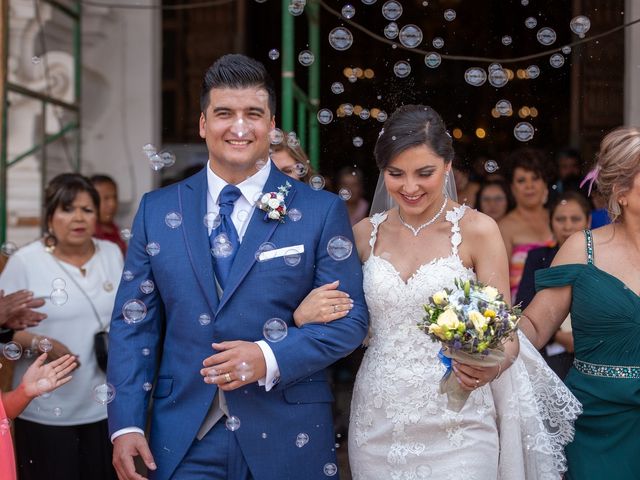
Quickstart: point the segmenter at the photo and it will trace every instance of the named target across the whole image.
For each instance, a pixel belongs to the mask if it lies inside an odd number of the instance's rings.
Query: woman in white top
[[[108,438],[107,415],[104,392],[96,398],[94,387],[106,383],[105,374],[99,366],[94,349],[94,335],[108,330],[116,291],[122,274],[123,260],[118,246],[111,242],[93,239],[99,205],[99,195],[88,179],[78,174],[61,174],[50,181],[45,193],[45,223],[47,230],[44,238],[23,247],[11,257],[0,278],[0,289],[10,292],[21,289],[33,290],[35,297],[44,297],[46,302],[42,310],[49,317],[38,325],[16,333],[13,340],[22,345],[25,353],[15,366],[14,384],[19,381],[39,350],[48,351],[51,360],[69,352],[76,355],[80,365],[72,381],[49,395],[36,398],[15,422],[18,472],[21,479],[63,478],[67,480],[79,480],[90,475],[92,479],[116,479],[111,463],[111,445]]]

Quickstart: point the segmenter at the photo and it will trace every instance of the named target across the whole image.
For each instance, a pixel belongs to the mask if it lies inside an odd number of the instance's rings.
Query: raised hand
[[[327,323],[345,317],[349,312],[353,306],[353,302],[347,293],[338,290],[339,280],[335,282],[323,285],[311,291],[305,298],[295,311],[293,316],[296,326],[300,327],[307,323]]]
[[[4,295],[4,291],[0,290],[0,326],[15,330],[19,330],[39,324],[48,315],[32,310],[38,308],[44,305],[45,301],[41,298],[33,299],[33,292],[25,290],[21,290],[8,295]]]
[[[47,357],[47,353],[43,353],[33,362],[23,375],[21,383],[27,396],[31,398],[50,392],[63,385],[69,382],[73,378],[69,375],[78,365],[74,357],[68,354],[64,355],[56,360],[45,364]]]

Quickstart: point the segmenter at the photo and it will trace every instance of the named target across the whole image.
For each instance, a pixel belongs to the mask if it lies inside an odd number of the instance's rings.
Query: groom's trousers
[[[253,480],[248,467],[234,433],[226,429],[225,424],[226,417],[222,417],[207,433],[201,440],[195,439],[170,479],[175,480]]]

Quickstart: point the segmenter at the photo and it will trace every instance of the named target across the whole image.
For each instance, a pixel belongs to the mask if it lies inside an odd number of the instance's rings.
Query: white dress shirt
[[[258,197],[262,192],[271,171],[271,161],[269,160],[257,173],[236,185],[240,190],[242,194],[235,202],[231,218],[238,235],[239,241],[242,242],[255,207]],[[260,348],[265,359],[266,369],[266,376],[258,380],[258,384],[268,391],[278,383],[280,374],[277,362],[272,350],[266,341],[261,340],[255,342]],[[218,198],[222,190],[228,183],[213,172],[208,161],[206,170],[207,174],[207,212],[218,212]],[[112,443],[118,436],[136,432],[144,435],[143,431],[136,427],[127,427],[114,432],[111,438]],[[209,236],[213,228],[209,228]],[[218,291],[219,297],[222,292]],[[215,286],[219,289],[217,282]]]

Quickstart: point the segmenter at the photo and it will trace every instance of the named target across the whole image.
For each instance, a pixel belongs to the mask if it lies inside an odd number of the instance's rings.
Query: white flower
[[[274,209],[278,208],[280,205],[281,201],[276,198],[271,198],[267,201],[269,202],[266,202],[269,208]]]
[[[271,219],[275,220],[279,220],[280,218],[280,214],[278,211],[274,210],[273,210],[268,213],[268,217]]]
[[[485,294],[489,301],[491,301],[495,300],[499,293],[497,289],[493,287],[489,286],[487,286],[483,288],[483,293]]]
[[[271,198],[270,194],[269,193],[262,195],[261,202],[263,204],[267,204],[267,203]]]

